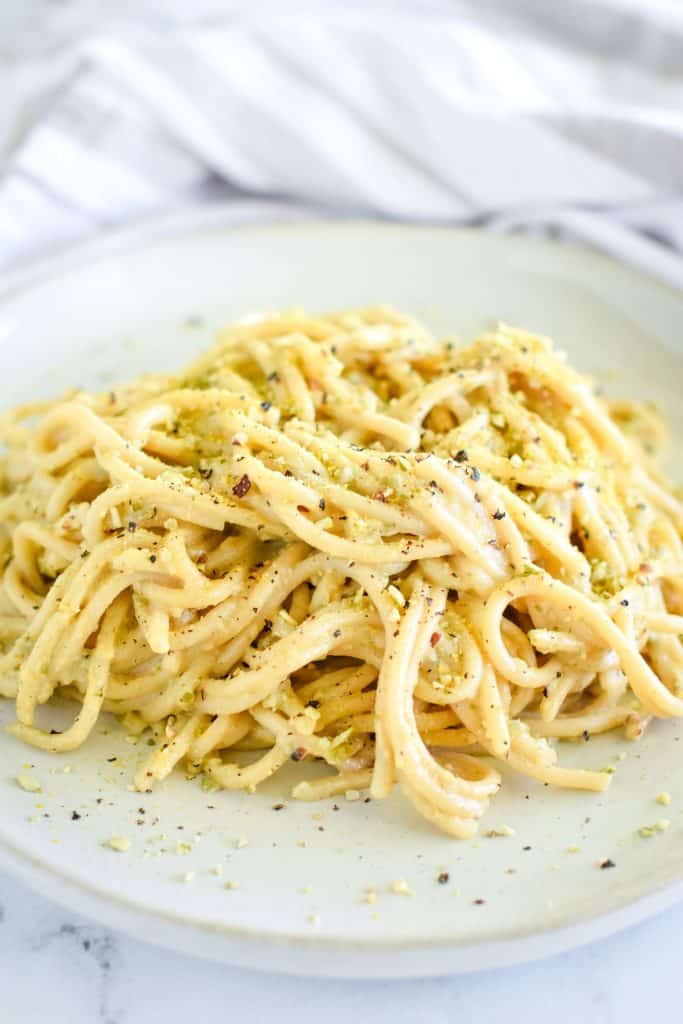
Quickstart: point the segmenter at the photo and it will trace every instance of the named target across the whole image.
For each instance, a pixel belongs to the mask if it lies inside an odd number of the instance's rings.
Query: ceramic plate
[[[178,774],[151,796],[129,790],[137,751],[112,722],[103,722],[85,748],[65,758],[36,753],[0,735],[0,864],[45,894],[87,915],[158,943],[229,962],[282,971],[348,976],[419,976],[483,968],[534,958],[602,936],[671,903],[683,893],[683,789],[681,724],[657,722],[637,746],[608,737],[562,747],[563,762],[599,768],[616,764],[612,788],[603,796],[550,790],[510,773],[483,822],[483,831],[511,825],[515,835],[458,842],[439,835],[397,795],[385,802],[299,804],[287,798],[298,765],[278,775],[255,794],[207,793]],[[161,241],[129,240],[125,249],[92,249],[7,292],[0,303],[0,397],[3,405],[75,385],[101,388],[144,370],[177,367],[209,343],[216,328],[246,311],[304,305],[316,310],[389,302],[424,318],[435,331],[458,332],[464,339],[500,318],[553,336],[578,367],[594,373],[610,393],[656,399],[671,419],[673,437],[683,437],[683,350],[680,339],[683,297],[594,253],[550,243],[451,230],[344,224],[228,230],[203,228]],[[25,765],[41,784],[42,793],[25,793],[13,780]],[[670,829],[643,840],[636,830],[666,815]],[[115,834],[130,838],[130,850],[118,854],[101,843]],[[662,789],[671,792],[672,805],[664,810],[654,799]],[[396,894],[390,887],[403,878],[415,895]],[[374,905],[363,900],[367,886],[378,893]],[[0,715],[10,721],[13,708],[5,704]],[[607,857],[616,865],[606,870],[597,865]]]

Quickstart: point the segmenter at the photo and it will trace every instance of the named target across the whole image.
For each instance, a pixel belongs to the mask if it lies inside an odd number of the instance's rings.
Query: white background
[[[364,983],[290,979],[232,969],[157,950],[78,919],[30,893],[11,879],[0,875],[0,1019],[8,1024],[144,1024],[153,1019],[175,1022],[241,1019],[254,1023],[277,1020],[333,1024],[355,1020],[367,1024],[397,1020],[435,1022],[505,1021],[538,1024],[588,1021],[592,1024],[621,1024],[644,1019],[677,1020],[683,994],[683,975],[680,964],[680,937],[683,932],[683,908],[667,912],[655,920],[598,944],[536,964],[464,977],[420,982]],[[0,83],[14,55],[29,50],[36,55],[95,21],[100,7],[126,9],[127,3],[101,0],[0,0]],[[0,153],[5,141],[0,117]],[[14,87],[21,88],[21,79],[13,76]]]

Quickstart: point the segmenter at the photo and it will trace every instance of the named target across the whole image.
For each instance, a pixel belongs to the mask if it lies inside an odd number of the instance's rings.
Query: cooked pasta
[[[22,406],[3,417],[0,618],[0,693],[17,704],[13,735],[47,752],[70,752],[85,742],[102,712],[111,712],[142,744],[134,785],[146,792],[179,765],[209,788],[252,789],[290,760],[326,763],[326,773],[304,771],[292,795],[306,801],[364,789],[381,799],[397,786],[423,816],[454,837],[470,837],[501,781],[497,763],[551,785],[601,792],[611,780],[605,771],[561,767],[555,743],[619,728],[636,739],[651,718],[683,715],[683,506],[657,468],[662,426],[647,406],[605,402],[544,338],[503,325],[466,347],[435,339],[415,320],[383,307],[315,317],[301,311],[246,318],[222,332],[216,345],[179,375],[143,377],[107,394],[76,392],[58,401]],[[77,701],[73,723],[61,732],[42,727],[36,712],[59,694]]]

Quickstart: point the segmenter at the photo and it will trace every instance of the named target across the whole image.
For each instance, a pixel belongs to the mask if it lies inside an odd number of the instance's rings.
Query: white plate
[[[627,745],[609,794],[596,796],[545,789],[532,781],[510,776],[482,824],[484,830],[512,824],[515,837],[456,842],[436,833],[396,795],[385,803],[295,804],[274,811],[299,768],[292,766],[256,794],[207,794],[178,775],[150,797],[128,791],[136,751],[113,726],[102,726],[84,749],[67,758],[36,754],[5,735],[0,738],[0,863],[40,891],[74,909],[152,941],[225,961],[282,971],[367,977],[445,974],[536,958],[604,935],[678,900],[683,890],[683,775],[680,771],[682,724],[657,722],[640,745]],[[0,376],[3,404],[76,385],[102,387],[143,370],[179,365],[208,343],[215,327],[246,311],[303,304],[317,310],[387,301],[423,317],[436,331],[456,330],[466,337],[499,318],[553,335],[578,367],[595,372],[613,393],[655,398],[664,407],[679,438],[683,430],[683,359],[679,331],[683,318],[683,297],[594,253],[549,243],[449,230],[346,224],[206,231],[103,254],[96,249],[6,295],[0,306]],[[613,763],[624,745],[609,737],[562,748],[565,762],[600,767]],[[25,793],[11,780],[25,763],[43,784],[43,794]],[[672,826],[648,841],[635,830],[666,815]],[[100,842],[117,833],[133,840],[125,855],[104,849]],[[402,877],[416,891],[413,899],[390,892],[391,882]],[[654,802],[663,788],[673,795],[668,810]],[[368,885],[378,892],[377,904],[362,902]],[[612,870],[596,866],[606,856],[617,864]],[[175,853],[178,843],[190,843],[191,854]],[[187,326],[188,317],[203,316],[203,326]],[[442,870],[450,875],[446,885],[435,881]],[[2,706],[2,720],[10,720],[11,706]]]

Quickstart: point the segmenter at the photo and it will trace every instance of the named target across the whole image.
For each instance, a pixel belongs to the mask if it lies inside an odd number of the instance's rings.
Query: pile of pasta
[[[111,712],[141,743],[135,786],[147,792],[180,764],[210,788],[252,789],[290,760],[329,766],[302,772],[292,796],[306,800],[365,790],[382,799],[397,785],[423,816],[457,838],[469,836],[502,782],[496,764],[553,785],[601,792],[611,779],[604,771],[561,767],[554,742],[621,728],[635,739],[651,718],[683,715],[683,506],[657,468],[664,432],[648,406],[605,402],[546,339],[503,325],[465,347],[436,339],[418,322],[386,307],[313,317],[301,310],[245,318],[222,332],[216,345],[178,375],[142,377],[110,393],[75,392],[56,402],[25,405],[2,418],[0,637],[0,694],[17,702],[12,734],[45,751],[70,752],[85,742],[102,713]],[[78,713],[63,732],[40,727],[36,711],[59,695],[75,699]]]

